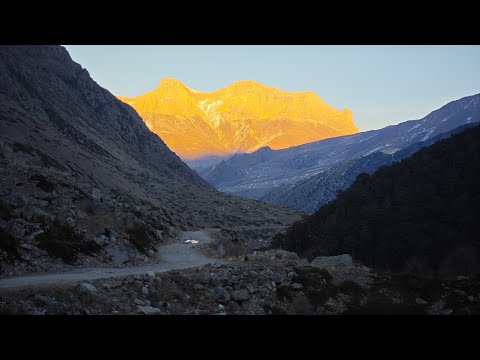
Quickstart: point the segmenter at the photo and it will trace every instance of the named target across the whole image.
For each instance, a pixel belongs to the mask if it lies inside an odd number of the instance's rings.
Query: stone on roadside
[[[139,305],[145,305],[145,302],[142,300],[137,298],[137,299],[134,300],[134,304]]]
[[[91,295],[92,294],[97,293],[97,289],[91,282],[87,281],[81,281],[77,286],[78,291],[83,294]]]
[[[223,244],[220,244],[217,249],[217,254],[218,252],[219,257],[225,257],[226,255],[226,250]]]
[[[348,254],[344,254],[336,256],[327,256],[317,257],[316,259],[312,260],[311,265],[317,267],[321,268],[325,268],[348,267],[353,266],[353,261],[352,257]]]
[[[161,309],[150,306],[145,306],[137,305],[137,310],[141,313],[145,315],[156,315],[161,314],[162,310]]]

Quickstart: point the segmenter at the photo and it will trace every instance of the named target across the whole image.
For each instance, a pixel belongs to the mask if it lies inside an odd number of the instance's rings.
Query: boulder
[[[134,300],[134,304],[139,305],[145,305],[145,302],[142,300],[137,298]]]
[[[110,247],[105,250],[112,260],[113,263],[118,264],[122,264],[129,260],[131,258],[130,257],[127,251],[118,246],[114,246]]]
[[[161,309],[150,306],[144,306],[138,305],[137,308],[137,310],[141,313],[145,315],[156,315],[161,314]]]
[[[311,262],[311,265],[320,268],[325,268],[348,267],[353,266],[353,261],[352,257],[348,254],[341,254],[343,255],[334,256],[322,257],[318,257]]]
[[[219,300],[227,302],[230,300],[230,295],[226,289],[220,286],[216,286],[218,287],[214,288],[214,293]]]
[[[97,293],[97,289],[91,282],[87,281],[83,281],[78,284],[77,288],[80,293],[90,295],[96,293]]]
[[[154,230],[154,233],[156,237],[159,241],[163,241],[164,240],[163,235],[163,231],[161,230],[156,229],[158,230]]]
[[[102,195],[101,191],[97,188],[93,188],[91,193],[92,199],[96,201],[100,201],[102,199]]]
[[[218,252],[219,257],[225,257],[226,255],[226,250],[223,244],[220,244],[217,249],[217,254]]]
[[[301,290],[303,288],[302,284],[298,283],[293,283],[289,286],[294,290]]]
[[[250,295],[248,290],[243,289],[241,290],[236,290],[232,292],[232,298],[234,301],[241,302],[246,301],[249,299]]]
[[[20,238],[24,236],[25,234],[25,226],[19,223],[15,223],[11,225],[11,231],[14,237],[16,238]]]
[[[73,228],[76,226],[75,220],[73,218],[69,217],[66,219],[66,223],[68,227]]]
[[[253,294],[257,292],[258,290],[258,286],[254,285],[256,284],[250,283],[246,285],[247,290],[251,293]]]
[[[272,279],[275,283],[282,283],[285,279],[287,275],[285,271],[283,270],[278,270],[273,274]]]
[[[107,236],[103,235],[98,235],[100,236],[96,236],[94,240],[97,244],[101,246],[105,246],[109,244],[110,243],[110,239]]]

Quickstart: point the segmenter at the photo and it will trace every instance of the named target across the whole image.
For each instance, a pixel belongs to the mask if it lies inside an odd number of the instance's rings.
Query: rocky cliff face
[[[30,271],[63,269],[65,262],[75,266],[82,264],[118,264],[139,261],[153,255],[155,247],[151,245],[172,238],[178,230],[208,226],[223,226],[289,223],[297,218],[296,213],[285,209],[222,194],[212,188],[173,153],[158,136],[150,132],[136,112],[99,86],[80,65],[72,61],[67,51],[61,46],[0,46],[0,272],[15,273]]]
[[[352,120],[352,114],[349,109],[336,110],[325,103],[313,92],[289,92],[266,86],[254,81],[238,81],[222,89],[212,92],[202,92],[191,89],[174,79],[162,79],[155,90],[133,98],[117,97],[136,109],[150,130],[162,137],[170,149],[183,158],[188,159],[206,156],[228,154],[238,152],[251,152],[266,146],[276,149],[281,149],[331,137],[357,133],[358,131]]]

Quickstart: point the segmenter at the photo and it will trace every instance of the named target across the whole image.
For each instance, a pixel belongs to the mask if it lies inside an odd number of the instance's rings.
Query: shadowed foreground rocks
[[[168,314],[185,315],[266,315],[289,314],[307,315],[368,314],[429,314],[433,315],[480,314],[480,277],[462,277],[449,281],[419,278],[412,275],[389,275],[375,272],[361,265],[339,267],[326,269],[313,266],[293,253],[279,250],[271,250],[228,259],[224,264],[210,264],[200,268],[176,270],[160,274],[149,273],[121,278],[83,282],[71,286],[17,290],[0,294],[0,314],[32,314],[43,315],[66,314],[127,314],[164,315]]]

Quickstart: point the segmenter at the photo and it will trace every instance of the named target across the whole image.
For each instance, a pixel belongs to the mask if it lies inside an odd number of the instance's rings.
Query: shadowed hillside
[[[107,263],[121,265],[127,262],[143,261],[154,255],[156,245],[174,238],[179,231],[211,226],[226,227],[288,224],[298,218],[298,212],[220,193],[210,186],[175,155],[158,136],[150,131],[135,111],[98,85],[80,65],[72,61],[67,51],[62,46],[0,46],[0,270],[11,274],[39,270],[62,270],[65,263],[98,265]]]
[[[394,271],[408,271],[429,275],[446,276],[480,271],[480,247],[477,224],[480,207],[480,191],[478,185],[480,170],[480,127],[475,127],[422,149],[410,157],[390,166],[383,166],[371,176],[365,173],[360,174],[350,188],[339,194],[336,200],[323,206],[306,221],[294,224],[284,237],[277,235],[276,244],[310,258],[322,255],[350,254],[367,265],[378,269]]]

